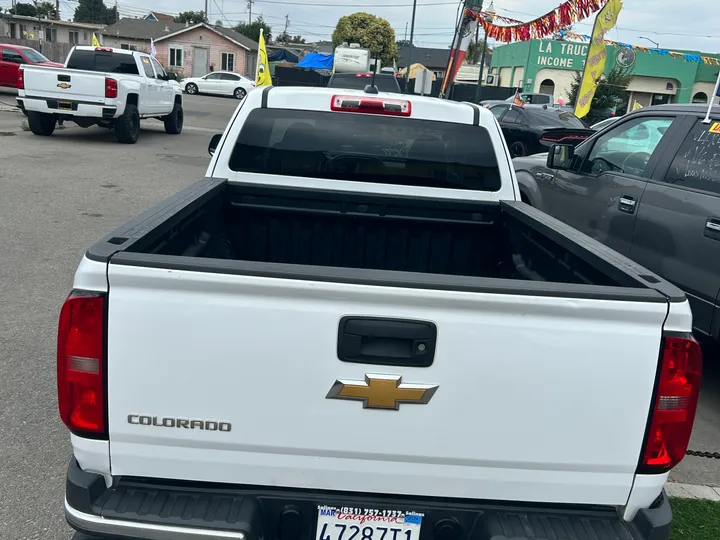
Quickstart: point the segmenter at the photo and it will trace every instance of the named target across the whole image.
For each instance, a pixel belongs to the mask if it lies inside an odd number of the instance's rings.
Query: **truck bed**
[[[394,196],[272,187],[205,179],[157,206],[94,246],[88,253],[90,259],[105,261],[114,253],[113,262],[185,269],[411,287],[485,291],[497,288],[535,294],[646,300],[683,300],[682,293],[653,275],[563,224],[522,203],[486,203],[408,198]]]

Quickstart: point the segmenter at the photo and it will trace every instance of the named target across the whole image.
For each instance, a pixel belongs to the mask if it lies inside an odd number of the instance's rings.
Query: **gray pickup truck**
[[[707,109],[705,105],[668,105],[642,109],[617,120],[577,147],[555,145],[550,153],[515,159],[514,163],[523,201],[545,212],[603,243],[682,288],[688,296],[693,313],[694,332],[720,340],[720,180],[720,107],[713,108],[710,124],[703,122]]]

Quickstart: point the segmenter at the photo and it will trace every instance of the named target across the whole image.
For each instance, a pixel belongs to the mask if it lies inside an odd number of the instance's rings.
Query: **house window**
[[[169,46],[169,67],[183,68],[183,63],[184,55],[182,46]]]
[[[69,40],[70,44],[76,45],[80,43],[79,38],[79,32],[77,31],[69,31]]]
[[[19,37],[17,33],[17,25],[14,23],[10,23],[10,36],[8,36],[14,39],[20,38]]]
[[[88,32],[84,32],[83,38],[85,42],[88,42],[89,40]]]
[[[48,42],[57,42],[57,29],[53,28],[45,28],[45,40]]]
[[[127,50],[138,51],[137,46],[133,45],[123,44],[121,44],[121,49]]]
[[[235,53],[222,53],[222,65],[221,69],[224,71],[235,71]]]

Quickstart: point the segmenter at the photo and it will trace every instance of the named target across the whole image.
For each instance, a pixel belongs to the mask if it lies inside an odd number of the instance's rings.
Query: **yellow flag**
[[[632,111],[636,111],[643,108],[643,106],[637,101],[635,101],[633,107]]]
[[[101,47],[101,45],[95,33],[93,33],[92,38],[92,46],[97,47]]]
[[[609,0],[596,17],[581,84],[578,93],[575,109],[575,115],[581,119],[589,113],[598,83],[605,70],[607,55],[607,51],[604,39],[607,32],[615,27],[622,7],[622,0]]]
[[[256,75],[256,87],[267,86],[272,86],[272,80],[269,67],[265,40],[262,29],[260,31],[259,43],[258,60]]]

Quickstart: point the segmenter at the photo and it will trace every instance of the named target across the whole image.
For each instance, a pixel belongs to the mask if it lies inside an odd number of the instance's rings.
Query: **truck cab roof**
[[[361,97],[366,100],[385,100],[389,102],[409,102],[412,110],[408,116],[416,119],[480,125],[488,129],[494,129],[495,121],[493,114],[488,110],[473,104],[411,94],[397,94],[386,92],[371,94],[361,90],[354,89],[319,87],[304,88],[292,87],[268,87],[257,93],[262,95],[253,96],[254,92],[248,97],[261,101],[263,107],[278,108],[316,110],[322,111],[329,110],[329,106],[334,96],[354,96]]]

